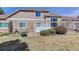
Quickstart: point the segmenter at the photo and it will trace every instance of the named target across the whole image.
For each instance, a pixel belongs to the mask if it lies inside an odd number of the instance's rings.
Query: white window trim
[[[8,28],[0,28],[1,29],[10,29]]]
[[[0,21],[0,22],[5,23],[9,23],[9,21]],[[7,28],[0,28],[1,29],[9,29],[9,27],[5,27]]]
[[[27,23],[29,23],[25,20],[20,20],[18,23],[18,28],[21,29],[26,29],[27,27]],[[26,22],[26,26],[24,27],[19,27],[20,23],[21,22]]]

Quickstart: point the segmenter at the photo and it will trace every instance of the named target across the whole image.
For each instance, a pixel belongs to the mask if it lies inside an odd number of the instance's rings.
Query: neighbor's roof
[[[60,15],[52,13],[47,13],[49,14],[46,14],[43,16],[48,17],[62,17]]]
[[[18,10],[8,16],[6,17],[8,18],[14,15],[19,12],[34,12],[39,11],[45,13],[49,13],[49,11],[43,10]]]
[[[61,21],[79,21],[79,18],[73,17],[66,16],[62,16],[60,17],[64,20]]]
[[[6,16],[2,14],[0,16],[0,20],[6,20]]]

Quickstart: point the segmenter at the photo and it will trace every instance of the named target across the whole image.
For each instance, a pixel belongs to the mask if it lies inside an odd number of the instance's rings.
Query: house
[[[61,25],[59,26],[63,26],[70,30],[74,30],[78,28],[79,28],[79,18],[66,16],[61,16],[62,20]]]
[[[22,31],[35,32],[40,32],[42,30],[50,29],[51,27],[55,27],[60,25],[61,19],[62,19],[61,16],[55,14],[51,14],[49,11],[43,10],[18,10],[13,13],[7,16],[3,15],[0,16],[0,32],[7,32],[12,31],[13,32],[18,31]]]

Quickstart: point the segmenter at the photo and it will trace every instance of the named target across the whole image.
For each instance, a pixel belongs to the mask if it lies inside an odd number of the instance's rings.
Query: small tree
[[[4,12],[2,8],[0,8],[0,14],[4,14]]]

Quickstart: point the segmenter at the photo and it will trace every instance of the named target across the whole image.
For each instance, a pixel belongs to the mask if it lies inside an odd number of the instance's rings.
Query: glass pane
[[[24,22],[20,22],[19,28],[20,27],[26,27],[26,23]]]
[[[36,12],[36,16],[41,16],[41,12],[37,11]]]
[[[52,16],[51,21],[57,21],[57,17],[53,17]]]
[[[0,21],[0,29],[2,27],[2,23]]]
[[[20,23],[19,27],[22,27],[22,23]]]
[[[54,27],[58,26],[57,23],[51,23],[51,27]]]
[[[41,26],[41,23],[37,23],[37,26]]]
[[[7,23],[2,22],[4,23],[0,22],[0,28],[8,28],[8,23]]]
[[[8,26],[8,23],[2,23],[2,27],[5,28],[9,27]]]

